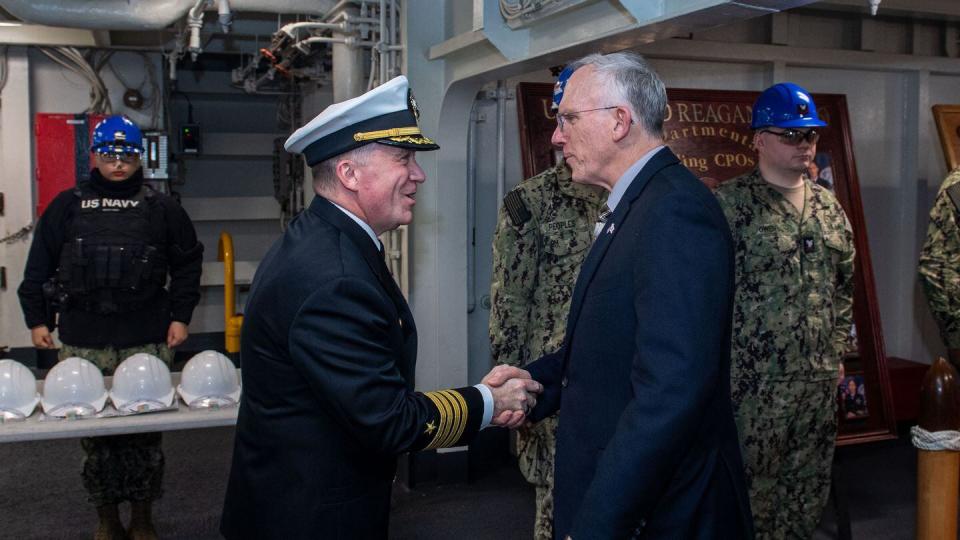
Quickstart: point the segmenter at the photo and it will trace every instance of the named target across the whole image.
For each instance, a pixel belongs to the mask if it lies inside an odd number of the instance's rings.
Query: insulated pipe
[[[186,15],[189,9],[195,4],[195,0],[101,0],[77,1],[53,0],[0,0],[0,7],[25,23],[99,30],[153,30],[166,28]],[[231,0],[232,11],[251,11],[287,14],[302,14],[320,16],[327,14],[333,5],[333,0],[285,0],[281,3],[274,0]]]
[[[394,51],[393,46],[397,45],[398,40],[396,14],[395,15],[396,6],[395,0],[390,0],[389,16],[390,24],[390,38],[387,43],[390,47],[388,56],[390,60],[388,68],[390,76],[399,75],[400,69],[398,65],[400,56],[399,53]]]
[[[333,75],[332,81],[334,102],[339,102],[356,97],[362,94],[366,87],[367,66],[364,60],[364,50],[358,47],[347,44],[346,39],[340,38],[340,41],[332,43]]]
[[[389,60],[386,47],[389,43],[387,41],[387,27],[386,8],[387,10],[386,0],[379,0],[379,10],[378,14],[379,22],[379,41],[376,45],[378,51],[379,61],[379,83],[384,85],[388,80],[388,64]]]
[[[476,255],[477,248],[476,243],[476,211],[477,189],[476,160],[476,134],[479,115],[477,108],[480,96],[477,96],[472,104],[469,119],[467,141],[467,197],[467,211],[469,242],[467,269],[468,302],[467,313],[473,313],[476,308]]]
[[[221,28],[224,33],[229,33],[233,20],[233,16],[230,7],[229,0],[218,0],[218,18]]]
[[[346,37],[332,37],[318,36],[316,37],[311,37],[297,42],[296,46],[300,48],[304,51],[308,51],[309,47],[304,48],[303,46],[315,43],[327,43],[350,44],[359,43]]]
[[[344,8],[352,4],[357,4],[357,0],[340,0],[334,5],[325,11],[324,18],[325,22],[336,22],[344,16]]]
[[[190,52],[192,60],[196,61],[197,57],[202,51],[200,36],[200,31],[203,25],[203,8],[207,5],[207,0],[197,0],[195,5],[188,11],[187,22],[190,32],[187,50]]]
[[[301,29],[319,29],[337,31],[342,32],[346,31],[346,22],[336,23],[304,22],[286,24],[279,30],[293,37],[296,37],[295,32]]]
[[[505,126],[506,100],[507,92],[504,80],[498,80],[496,92],[497,108],[497,177],[496,181],[498,210],[505,195],[505,185],[506,181],[505,174],[506,161],[505,156]]]

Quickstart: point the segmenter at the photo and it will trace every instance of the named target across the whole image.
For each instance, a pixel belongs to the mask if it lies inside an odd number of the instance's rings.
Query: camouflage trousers
[[[528,481],[536,487],[536,511],[534,531],[534,540],[553,540],[553,495],[556,436],[558,417],[554,415],[529,428],[519,430],[517,436],[517,447],[520,471]]]
[[[88,493],[88,500],[98,507],[128,501],[150,501],[158,499],[162,494],[162,481],[164,466],[160,432],[84,438],[80,442],[85,454],[82,473],[83,484]],[[158,343],[123,349],[106,348],[102,349],[75,347],[64,344],[57,355],[61,360],[73,356],[83,358],[98,366],[105,376],[110,376],[121,362],[129,356],[141,352],[152,354],[170,365],[174,354],[164,343]]]
[[[757,540],[801,539],[806,540],[812,537],[821,516],[829,494],[832,462],[837,428],[836,395],[837,381],[835,377],[828,380],[816,380],[781,382],[759,379],[741,379],[732,381],[732,393]]]

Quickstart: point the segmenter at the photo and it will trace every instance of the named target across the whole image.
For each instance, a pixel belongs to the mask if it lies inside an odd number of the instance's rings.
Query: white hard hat
[[[48,373],[43,385],[43,395],[41,402],[44,412],[49,415],[61,417],[72,416],[84,416],[96,414],[102,410],[108,397],[101,371],[93,363],[78,357],[70,357],[55,365]]]
[[[234,405],[238,402],[241,391],[240,382],[235,366],[225,355],[215,351],[208,350],[197,354],[187,362],[182,371],[180,384],[177,389],[184,401],[192,408],[216,408]]]
[[[122,362],[114,372],[112,387],[110,393],[111,400],[118,411],[127,412],[144,412],[167,408],[172,405],[174,397],[170,371],[164,362],[155,356],[145,353],[135,353]]]
[[[30,416],[39,400],[36,384],[36,379],[30,369],[20,363],[10,359],[1,359],[0,364],[0,419],[6,420],[15,419],[22,419]]]

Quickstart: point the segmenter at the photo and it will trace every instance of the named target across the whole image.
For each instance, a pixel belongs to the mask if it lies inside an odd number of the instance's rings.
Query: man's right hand
[[[46,325],[40,325],[31,329],[31,338],[34,346],[39,349],[53,349],[55,346],[53,337],[49,329]]]
[[[536,406],[536,394],[540,393],[543,389],[541,384],[531,379],[529,373],[517,367],[501,365],[494,368],[482,381],[492,392],[494,400],[493,424],[512,429],[516,428],[523,424],[527,413]]]

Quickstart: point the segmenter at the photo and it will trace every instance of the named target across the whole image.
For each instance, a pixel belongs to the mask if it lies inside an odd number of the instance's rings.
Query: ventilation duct
[[[195,0],[0,0],[0,7],[25,23],[98,30],[155,30],[165,28],[184,17],[195,4]],[[230,0],[230,9],[234,12],[244,11],[289,14],[324,15],[332,9],[335,2],[331,0]]]

